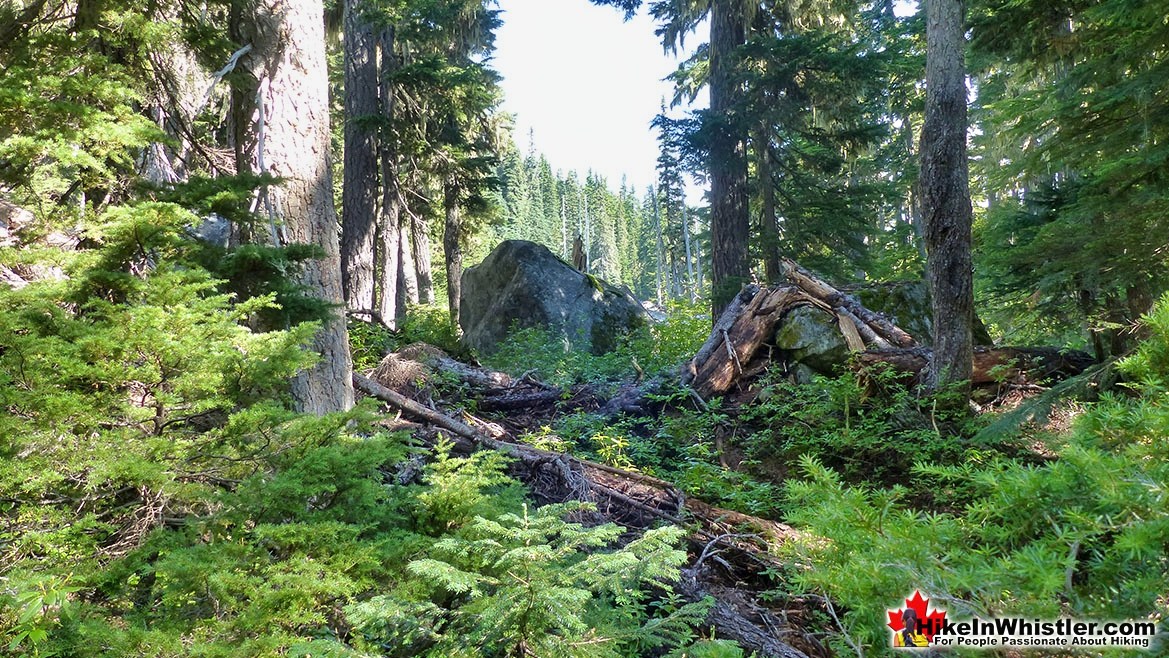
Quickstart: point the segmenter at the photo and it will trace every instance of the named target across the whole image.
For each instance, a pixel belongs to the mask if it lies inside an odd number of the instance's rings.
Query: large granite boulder
[[[507,240],[497,246],[481,264],[469,268],[463,273],[459,320],[466,342],[474,349],[487,353],[493,352],[513,328],[546,328],[560,334],[568,348],[586,350],[598,354],[614,350],[623,334],[648,323],[646,311],[628,289],[614,286],[570,266],[542,245],[522,240]]]

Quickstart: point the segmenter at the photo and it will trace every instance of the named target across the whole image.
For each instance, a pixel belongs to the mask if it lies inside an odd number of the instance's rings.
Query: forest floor
[[[1084,371],[1084,359],[1049,349],[988,350],[976,378],[976,403],[950,416],[937,411],[937,398],[923,407],[914,383],[929,353],[901,330],[836,293],[805,284],[743,291],[682,368],[647,376],[633,354],[624,376],[590,381],[561,377],[555,384],[542,380],[536,370],[511,374],[456,359],[431,344],[415,343],[388,355],[375,368],[353,376],[358,390],[387,404],[386,429],[410,431],[428,446],[452,440],[458,453],[493,448],[513,457],[511,474],[524,483],[537,503],[584,501],[595,507],[582,521],[620,524],[630,540],[656,525],[673,524],[688,528],[690,560],[675,591],[690,601],[714,598],[708,621],[717,636],[733,640],[759,656],[829,656],[825,635],[848,636],[840,615],[827,597],[784,591],[785,572],[797,568],[781,548],[800,533],[782,521],[782,489],[799,453],[817,440],[821,458],[864,481],[900,485],[909,469],[907,457],[895,442],[931,432],[938,437],[971,433],[957,426],[987,424],[979,416],[995,417],[1048,390],[1049,383]],[[811,304],[837,311],[843,333],[857,346],[856,372],[799,386],[787,381],[788,367],[768,344],[783,314],[795,304]],[[1052,456],[1042,440],[1010,448],[1014,456],[1037,464]],[[1066,409],[1037,420],[1050,431],[1067,424],[1075,413]],[[844,422],[791,438],[791,426],[813,425],[831,416]],[[833,441],[843,434],[866,444],[863,451],[851,444],[834,453]],[[882,413],[865,415],[865,405],[882,407]]]

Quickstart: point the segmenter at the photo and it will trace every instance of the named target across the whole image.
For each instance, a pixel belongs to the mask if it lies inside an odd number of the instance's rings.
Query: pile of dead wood
[[[662,523],[680,524],[691,529],[690,538],[694,558],[674,588],[689,600],[715,599],[707,620],[719,637],[735,640],[758,656],[793,658],[828,655],[816,638],[802,630],[799,610],[778,614],[761,603],[749,583],[756,580],[765,589],[763,573],[781,567],[769,549],[793,536],[794,531],[785,524],[719,508],[687,496],[673,485],[661,479],[564,454],[539,449],[520,442],[513,425],[524,408],[556,406],[558,413],[581,407],[603,413],[609,404],[593,395],[561,390],[525,377],[516,378],[457,361],[431,345],[413,345],[387,357],[371,375],[353,374],[355,388],[384,402],[398,412],[398,418],[385,423],[391,428],[415,430],[415,436],[432,443],[445,436],[461,452],[493,448],[513,457],[512,474],[525,483],[539,502],[586,501],[596,506],[592,522],[615,522],[635,533]],[[444,400],[434,383],[436,372],[448,386],[452,379],[464,385],[461,399]],[[494,422],[466,410],[466,406],[508,411]],[[545,402],[547,393],[557,398],[553,406]]]
[[[839,290],[790,260],[785,260],[788,284],[767,288],[749,285],[740,292],[720,317],[707,341],[682,370],[682,381],[704,398],[725,394],[738,386],[744,386],[772,365],[776,355],[770,348],[779,325],[790,311],[800,306],[812,306],[833,314],[848,348],[856,354],[852,365],[858,369],[886,366],[917,379],[930,361],[931,349],[920,345],[915,338],[882,315],[864,307],[858,299]],[[1079,374],[1095,362],[1084,352],[1046,347],[977,347],[974,353],[972,386],[1031,385],[1054,381]]]

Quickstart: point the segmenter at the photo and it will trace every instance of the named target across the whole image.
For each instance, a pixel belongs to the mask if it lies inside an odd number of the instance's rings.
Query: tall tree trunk
[[[566,209],[566,201],[564,196],[561,196],[560,212],[561,232],[561,257],[566,259],[569,257],[568,244],[568,235]]]
[[[401,291],[403,284],[403,262],[409,260],[408,256],[403,256],[404,244],[408,241],[402,230],[403,214],[399,179],[393,153],[389,152],[389,145],[383,140],[380,151],[383,185],[381,207],[379,211],[378,241],[379,277],[378,293],[379,311],[384,322],[395,329],[404,317],[407,307]]]
[[[921,189],[922,181],[920,175],[918,180],[912,183],[909,189],[908,206],[908,212],[913,231],[915,245],[923,261],[927,259],[925,243],[925,228],[922,208]],[[914,140],[912,120],[912,116],[908,114],[904,117],[903,133],[906,150],[907,160],[911,160],[919,155],[914,153]]]
[[[435,301],[433,284],[431,248],[427,221],[418,214],[414,213],[411,217],[411,244],[417,288],[418,302],[424,304],[433,304]]]
[[[318,245],[324,257],[305,263],[297,281],[329,304],[343,305],[337,218],[334,206],[329,151],[330,138],[323,12],[321,0],[257,0],[232,7],[240,20],[237,25],[244,43],[250,43],[254,49],[242,58],[233,94],[239,171],[254,171],[279,177],[280,183],[267,187],[264,207],[275,227],[274,236],[278,245],[296,243]],[[299,410],[311,413],[343,411],[353,406],[352,369],[344,316],[333,313],[314,338],[312,349],[322,356],[318,364],[294,377],[291,392]]]
[[[392,328],[397,328],[405,313],[406,305],[400,300],[402,237],[401,225],[403,212],[402,208],[400,183],[395,154],[391,149],[390,139],[382,139],[377,142],[382,178],[382,198],[378,221],[378,255],[377,260],[378,280],[377,293],[378,309],[383,321]],[[395,98],[391,74],[397,69],[398,60],[394,51],[395,35],[393,27],[386,27],[379,35],[379,45],[381,53],[379,78],[380,92],[380,108],[385,121],[392,121],[395,111]]]
[[[734,74],[734,51],[745,42],[745,24],[742,0],[712,0],[710,14],[710,116],[714,124],[711,132],[709,160],[711,202],[712,318],[716,320],[750,275],[748,252],[749,223],[748,202],[748,171],[745,150],[745,135],[735,116],[735,108],[741,93]]]
[[[759,129],[755,140],[758,159],[758,171],[757,175],[761,201],[761,212],[760,223],[765,279],[768,284],[774,284],[781,279],[783,272],[780,261],[779,236],[779,226],[775,200],[775,190],[772,175],[770,143],[769,131],[765,127]]]
[[[964,58],[965,38],[964,0],[929,0],[927,6],[927,62],[925,123],[922,134],[922,161],[921,182],[927,256],[927,274],[932,296],[934,350],[926,380],[927,387],[934,389],[970,379],[972,370],[972,342],[973,298],[971,238],[972,211],[969,193],[967,150],[967,106]]]
[[[695,276],[692,254],[689,224],[685,202],[684,200],[681,209],[681,220],[684,244],[687,273],[687,292],[689,300],[692,304],[696,301]]]
[[[385,202],[383,193],[383,204],[379,214],[377,242],[377,273],[378,277],[377,294],[377,308],[382,320],[391,328],[396,329],[402,314],[399,304],[398,295],[400,270],[399,261],[401,248],[400,244],[401,238],[399,220],[400,209],[397,202]]]
[[[404,318],[409,305],[417,305],[419,301],[417,278],[413,254],[412,239],[410,226],[412,221],[408,210],[404,210],[400,217],[399,229],[400,233],[399,244],[399,284],[398,289],[399,317]]]
[[[448,304],[451,316],[451,322],[456,334],[460,334],[459,316],[460,308],[461,280],[463,265],[463,255],[461,247],[462,224],[458,202],[459,192],[453,181],[447,181],[444,186],[444,204],[445,222],[443,240],[447,286]]]
[[[657,194],[657,192],[651,188],[651,194],[653,206],[653,216],[656,235],[656,297],[658,306],[663,308],[664,302],[663,273],[665,265],[664,244],[662,227]]]
[[[582,192],[582,197],[583,213],[585,225],[584,244],[584,259],[585,267],[583,271],[587,273],[591,271],[592,234],[591,217],[589,211],[587,193],[587,176],[586,179],[586,184]]]
[[[354,310],[375,310],[375,240],[377,229],[378,153],[374,130],[370,127],[369,120],[379,113],[379,80],[377,62],[377,39],[365,13],[367,3],[362,0],[344,0],[344,166],[343,170],[341,254],[343,287],[348,308]]]
[[[696,281],[697,292],[700,297],[702,295],[705,287],[704,270],[703,266],[704,260],[704,255],[701,240],[695,240],[694,244],[695,248],[695,259]]]

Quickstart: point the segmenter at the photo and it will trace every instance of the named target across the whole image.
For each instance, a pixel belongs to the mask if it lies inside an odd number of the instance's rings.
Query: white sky
[[[516,116],[516,138],[522,153],[527,153],[529,128],[533,130],[537,152],[545,153],[554,170],[576,170],[582,177],[590,168],[605,177],[612,188],[618,187],[623,173],[639,193],[656,181],[657,141],[649,123],[659,111],[662,98],[672,98],[672,84],[660,80],[676,69],[678,59],[664,54],[651,19],[642,14],[627,23],[619,9],[592,5],[588,0],[498,0],[504,23],[497,33],[493,67],[503,76],[504,110]],[[670,111],[676,117],[684,111],[680,108]]]

